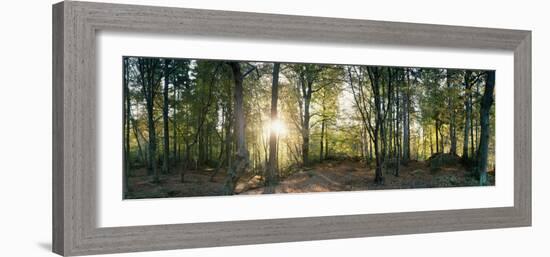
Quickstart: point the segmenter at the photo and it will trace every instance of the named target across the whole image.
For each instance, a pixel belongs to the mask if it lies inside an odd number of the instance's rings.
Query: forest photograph
[[[123,199],[323,192],[486,186],[495,186],[495,71],[463,69],[330,64],[262,62],[256,61],[212,60],[124,56],[122,60],[123,112]]]

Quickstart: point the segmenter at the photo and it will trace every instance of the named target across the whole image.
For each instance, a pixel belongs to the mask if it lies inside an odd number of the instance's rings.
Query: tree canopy
[[[353,162],[374,175],[372,183],[383,186],[388,176],[399,177],[409,164],[418,162],[427,163],[433,171],[435,160],[456,158],[471,177],[480,185],[494,184],[487,177],[487,172],[494,174],[494,124],[495,120],[494,101],[495,71],[433,68],[254,62],[133,57],[125,57],[123,61],[124,113],[124,149],[125,195],[134,199],[151,196],[139,193],[139,186],[129,181],[138,177],[157,185],[197,183],[196,174],[208,174],[209,181],[218,181],[220,185],[215,194],[233,194],[244,191],[240,186],[243,180],[258,179],[264,193],[273,193],[275,187],[293,175],[314,168],[319,164],[345,160]],[[196,189],[183,196],[208,194]],[[165,190],[162,197],[180,194]]]

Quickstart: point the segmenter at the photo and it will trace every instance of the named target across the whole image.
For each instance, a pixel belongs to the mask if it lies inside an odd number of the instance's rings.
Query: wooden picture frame
[[[526,31],[389,22],[234,12],[85,2],[66,1],[53,5],[53,251],[64,256],[204,247],[391,235],[527,226],[531,226],[531,31]],[[95,37],[98,30],[163,33],[248,38],[267,40],[290,40],[308,42],[330,42],[362,45],[375,44],[459,49],[504,50],[514,52],[514,206],[510,207],[354,215],[180,224],[101,228],[96,226],[96,108],[96,48]]]

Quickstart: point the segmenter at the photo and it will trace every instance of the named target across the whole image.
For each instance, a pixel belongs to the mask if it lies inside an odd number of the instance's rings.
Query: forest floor
[[[407,166],[401,165],[399,176],[394,176],[393,169],[388,169],[384,174],[384,183],[380,185],[374,184],[374,168],[366,169],[364,163],[348,160],[342,161],[327,161],[297,171],[281,180],[274,189],[276,193],[291,193],[373,190],[448,187],[475,186],[479,184],[477,179],[471,176],[469,171],[460,164],[443,166],[436,172],[431,172],[427,162],[419,161],[410,161]],[[222,171],[218,172],[211,181],[211,177],[214,173],[214,169],[205,169],[200,171],[186,171],[185,182],[181,183],[179,174],[162,175],[159,183],[153,183],[151,176],[136,176],[129,179],[129,192],[126,198],[132,199],[145,198],[204,196],[211,196],[222,195],[226,174]],[[262,177],[258,175],[248,175],[240,179],[234,194],[262,194],[264,190]],[[489,172],[489,184],[494,185],[495,181],[493,172]],[[141,170],[142,175],[145,170]]]

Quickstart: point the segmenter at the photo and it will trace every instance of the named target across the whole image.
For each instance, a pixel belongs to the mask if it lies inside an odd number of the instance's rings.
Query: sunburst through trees
[[[144,198],[339,191],[494,185],[495,181],[495,71],[433,68],[257,62],[136,57],[123,57],[124,118],[124,195],[126,199]]]

